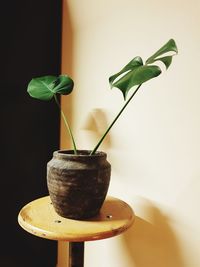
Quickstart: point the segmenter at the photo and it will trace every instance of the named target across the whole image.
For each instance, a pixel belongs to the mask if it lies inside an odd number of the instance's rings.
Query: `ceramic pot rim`
[[[71,158],[69,159],[76,158],[98,158],[107,157],[107,154],[105,152],[101,151],[97,151],[95,154],[91,155],[90,156],[91,150],[77,150],[78,154],[74,154],[74,151],[72,150],[66,150],[62,149],[60,150],[54,151],[53,156],[57,158]]]

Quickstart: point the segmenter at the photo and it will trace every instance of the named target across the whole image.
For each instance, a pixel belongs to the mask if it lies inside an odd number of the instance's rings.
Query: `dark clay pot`
[[[110,180],[111,167],[106,159],[107,155],[103,152],[96,152],[96,154],[91,156],[89,155],[90,151],[84,150],[78,151],[78,155],[76,155],[70,150],[61,150],[53,153],[53,158],[47,163],[47,183],[50,197],[55,210],[62,217],[73,219],[83,219],[90,218],[98,214],[107,194]]]

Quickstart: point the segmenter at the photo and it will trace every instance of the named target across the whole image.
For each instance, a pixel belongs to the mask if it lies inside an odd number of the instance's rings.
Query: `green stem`
[[[60,110],[61,114],[62,117],[66,128],[70,136],[72,142],[74,153],[75,154],[77,154],[77,150],[74,138],[70,127],[66,117],[60,105],[56,95],[54,93],[54,98],[57,105]]]
[[[140,84],[135,90],[129,99],[127,100],[122,108],[113,121],[107,129],[95,147],[90,154],[91,155],[95,154],[95,153],[101,144],[108,133],[117,120],[120,116],[126,107],[137,92],[141,86],[143,84]]]

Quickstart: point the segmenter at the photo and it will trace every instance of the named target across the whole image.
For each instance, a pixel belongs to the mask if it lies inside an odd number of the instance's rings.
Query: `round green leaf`
[[[52,99],[55,94],[57,93],[65,95],[71,93],[73,89],[74,84],[72,79],[68,76],[64,75],[60,75],[59,77],[53,76],[45,76],[32,79],[28,85],[28,86],[27,90],[30,96],[34,98],[47,101]]]
[[[74,83],[73,81],[69,76],[65,75],[60,75],[56,80],[55,82],[54,80],[54,86],[53,91],[54,93],[58,93],[63,95],[67,95],[71,93],[73,89]]]
[[[54,95],[53,89],[54,85],[55,80],[56,82],[57,77],[53,76],[45,76],[43,77],[33,78],[28,85],[28,86],[27,90],[30,96],[34,98],[47,101],[51,99]]]

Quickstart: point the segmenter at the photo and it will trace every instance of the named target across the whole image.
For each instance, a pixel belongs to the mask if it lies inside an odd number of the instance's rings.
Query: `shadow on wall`
[[[97,108],[92,110],[91,110],[85,119],[85,120],[82,125],[81,129],[88,135],[86,137],[88,141],[89,139],[89,143],[96,144],[101,138],[109,126],[109,124],[107,116],[107,111],[103,109]],[[101,149],[104,150],[108,149],[112,146],[110,133],[109,132],[106,136],[106,137],[101,145]]]
[[[149,201],[145,199],[145,213],[147,213],[150,218],[151,223],[137,216],[134,225],[124,234],[122,239],[125,244],[125,247],[131,262],[133,262],[133,267],[185,267],[175,234],[170,226],[169,222],[169,218],[161,213],[160,210]]]

